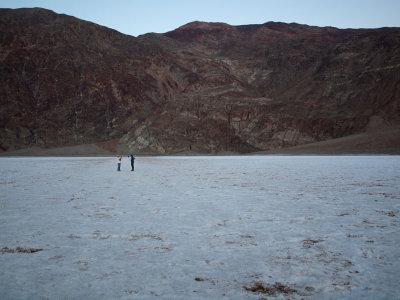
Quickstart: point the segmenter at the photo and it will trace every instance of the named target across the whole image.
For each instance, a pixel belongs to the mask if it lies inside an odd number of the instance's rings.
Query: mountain
[[[378,150],[383,153],[390,148],[392,152],[400,152],[400,28],[362,29],[342,29],[270,22],[258,25],[233,26],[222,23],[192,22],[165,34],[148,34],[137,37],[128,36],[95,24],[42,9],[30,9],[0,9],[0,75],[0,150],[5,151],[34,147],[48,148],[87,144],[96,144],[111,151],[123,146],[128,151],[138,153],[173,153],[187,151],[204,153],[269,151],[375,132],[360,146],[360,151],[374,151],[376,136],[387,136]],[[343,145],[343,150],[354,148],[351,138]]]

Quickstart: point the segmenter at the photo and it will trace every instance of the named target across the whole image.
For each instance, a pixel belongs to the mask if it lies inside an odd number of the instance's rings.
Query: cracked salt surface
[[[400,203],[400,156],[230,156],[224,157],[137,157],[135,171],[131,173],[127,157],[122,161],[122,172],[116,172],[115,158],[0,158],[0,234],[0,299],[222,299],[258,299],[272,296],[276,299],[399,299],[400,241],[399,227]]]

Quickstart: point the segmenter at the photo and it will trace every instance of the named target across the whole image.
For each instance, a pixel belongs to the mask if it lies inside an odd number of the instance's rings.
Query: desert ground
[[[130,169],[127,156],[123,157],[121,173],[116,171],[117,160],[113,157],[0,157],[0,250],[0,295],[4,299],[270,299],[399,299],[400,239],[400,156],[289,156],[272,156],[249,156],[137,157],[134,173]]]

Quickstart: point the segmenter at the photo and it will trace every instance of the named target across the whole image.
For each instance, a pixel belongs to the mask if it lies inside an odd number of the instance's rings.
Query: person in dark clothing
[[[134,171],[134,163],[135,157],[132,156],[134,155],[130,155],[131,165],[131,171]]]

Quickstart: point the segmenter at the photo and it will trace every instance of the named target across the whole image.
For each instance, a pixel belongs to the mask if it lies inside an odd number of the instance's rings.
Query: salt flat
[[[122,161],[122,172],[116,172],[116,158],[0,158],[0,295],[0,299],[223,299],[258,299],[272,296],[278,299],[399,299],[400,241],[400,156],[227,156],[223,157],[137,157],[135,172],[131,172],[127,157]]]

